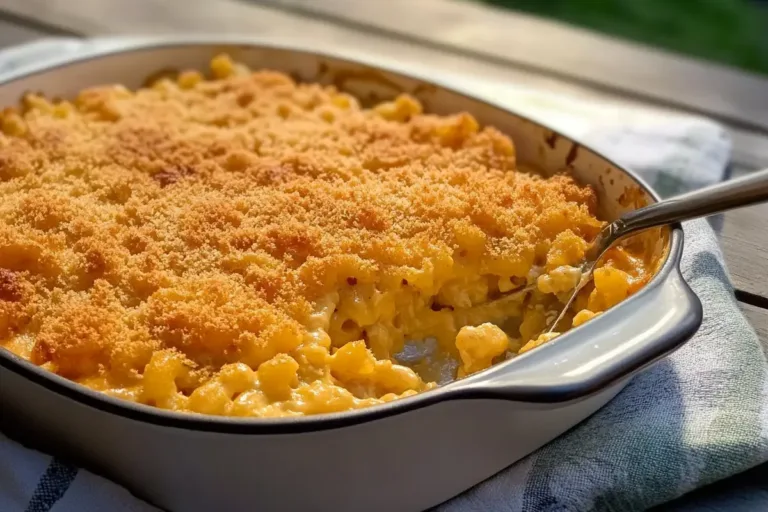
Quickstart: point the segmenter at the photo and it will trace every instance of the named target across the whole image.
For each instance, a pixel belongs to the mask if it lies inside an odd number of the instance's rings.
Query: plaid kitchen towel
[[[768,366],[756,335],[740,312],[713,231],[704,220],[685,224],[686,240],[683,267],[685,277],[704,304],[704,323],[691,342],[634,379],[615,399],[589,419],[546,446],[469,491],[436,508],[439,512],[642,510],[747,469],[768,460]],[[633,168],[665,196],[722,180],[731,147],[724,129],[706,120],[589,102],[443,73],[443,79],[476,95],[485,96],[541,121]],[[63,461],[19,445],[0,435],[0,511],[55,512],[145,512],[157,510],[115,484]],[[119,47],[121,40],[68,40],[46,41],[0,54],[0,74],[33,60],[39,61],[95,46]],[[767,504],[743,497],[740,510],[768,510]],[[408,70],[407,64],[386,62],[389,66]],[[734,509],[723,503],[718,510]]]

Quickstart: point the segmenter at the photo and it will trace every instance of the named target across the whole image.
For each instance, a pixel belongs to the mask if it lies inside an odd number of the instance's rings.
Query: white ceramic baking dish
[[[442,502],[498,472],[588,417],[614,397],[633,375],[677,348],[695,333],[702,319],[701,305],[678,272],[684,238],[680,226],[673,226],[658,243],[659,273],[641,292],[600,316],[532,352],[436,390],[365,410],[296,419],[237,419],[180,414],[110,398],[49,373],[0,349],[0,401],[2,426],[9,434],[33,445],[63,455],[122,484],[143,499],[173,511],[243,510],[422,510]],[[330,83],[363,99],[384,99],[406,91],[421,99],[428,111],[444,114],[467,110],[483,124],[494,125],[514,139],[519,159],[550,173],[569,166],[578,180],[596,187],[605,218],[613,218],[626,209],[628,194],[652,203],[657,197],[637,176],[593,151],[517,114],[422,78],[335,55],[319,54],[310,49],[243,40],[199,39],[193,40],[133,40],[116,49],[93,49],[13,73],[0,83],[0,107],[14,105],[25,91],[41,91],[50,96],[69,97],[87,86],[117,82],[136,87],[158,70],[206,67],[211,57],[223,51],[254,68],[269,68],[286,72],[301,80]]]

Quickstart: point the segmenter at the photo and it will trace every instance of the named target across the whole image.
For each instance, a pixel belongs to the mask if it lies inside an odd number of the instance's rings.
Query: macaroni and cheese
[[[543,333],[582,276],[577,268],[589,243],[605,223],[596,218],[597,195],[564,173],[548,178],[516,170],[514,143],[492,127],[480,127],[471,115],[436,116],[423,112],[420,102],[406,95],[365,109],[350,95],[317,84],[298,84],[280,72],[252,71],[222,55],[211,62],[212,78],[190,70],[135,91],[116,85],[83,90],[72,102],[28,94],[18,108],[5,109],[0,117],[0,346],[48,370],[111,396],[168,409],[218,415],[274,417],[316,414],[360,408],[415,394],[534,348],[552,337]],[[613,248],[578,298],[565,326],[578,325],[628,297],[650,277],[643,258],[626,246]]]

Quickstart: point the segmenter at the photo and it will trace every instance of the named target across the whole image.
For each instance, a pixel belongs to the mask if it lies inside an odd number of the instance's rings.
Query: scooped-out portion
[[[410,396],[531,350],[552,338],[543,333],[581,278],[578,267],[590,242],[605,223],[597,218],[597,194],[564,172],[549,178],[517,170],[513,141],[492,127],[481,127],[467,112],[443,117],[423,112],[422,104],[407,95],[364,109],[355,98],[328,86],[296,83],[285,74],[267,70],[253,71],[223,55],[212,60],[209,76],[190,70],[134,91],[117,84],[86,89],[69,102],[28,94],[19,106],[2,110],[0,124],[0,346],[52,372],[113,396],[166,409],[217,415],[271,417],[309,415],[355,409]],[[565,328],[583,323],[639,290],[652,275],[639,238],[610,250],[566,317]]]

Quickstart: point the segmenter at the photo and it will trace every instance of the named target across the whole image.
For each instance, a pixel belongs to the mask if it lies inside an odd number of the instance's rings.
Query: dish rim
[[[491,370],[518,364],[535,350],[467,377],[412,396],[373,406],[333,413],[293,417],[262,418],[207,415],[167,410],[110,396],[50,372],[7,350],[0,350],[0,367],[79,404],[135,421],[161,426],[201,432],[236,434],[286,434],[326,430],[352,426],[409,412],[449,400],[487,398],[528,403],[562,403],[585,398],[608,386],[585,384],[570,396],[562,391],[535,397],[530,401],[506,398],[496,390],[479,386],[485,374]],[[447,85],[438,79],[428,78],[376,63],[363,57],[325,49],[317,50],[299,44],[253,38],[206,37],[180,38],[126,38],[122,46],[86,48],[72,55],[55,58],[50,61],[13,71],[0,78],[0,88],[19,80],[72,65],[146,50],[196,46],[213,47],[240,46],[297,52],[367,67],[408,78],[470,99],[548,130],[565,140],[577,144],[633,179],[644,192],[657,201],[661,198],[640,176],[591,147],[543,123],[492,101],[477,97],[465,91]],[[652,279],[638,292],[610,310],[625,308],[662,287],[677,273],[682,254],[683,236],[681,224],[670,225],[669,249],[665,260]],[[674,346],[658,353],[643,366],[649,365],[683,344],[689,338],[679,333]],[[551,343],[562,343],[582,328],[578,327],[568,331]],[[631,368],[611,382],[616,382],[637,372],[640,368]],[[695,325],[700,325],[701,305],[696,298],[699,312]]]

